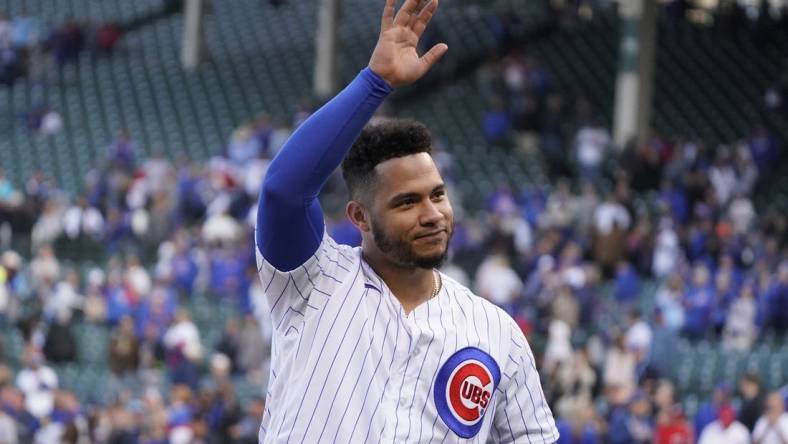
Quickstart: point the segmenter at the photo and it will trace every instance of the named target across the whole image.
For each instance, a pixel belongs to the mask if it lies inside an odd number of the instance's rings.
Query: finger
[[[396,0],[386,0],[386,4],[385,4],[382,16],[381,27],[381,31],[388,29],[392,25],[394,18],[395,4]]]
[[[421,36],[429,23],[434,13],[438,6],[438,0],[431,0],[421,11],[416,18],[415,22],[412,26],[413,31],[416,33],[417,37],[421,37]]]
[[[401,26],[405,26],[409,23],[411,16],[415,14],[420,0],[406,0],[405,2],[397,13],[394,19],[394,25]]]
[[[420,58],[420,60],[423,69],[423,73],[430,69],[435,63],[437,63],[448,50],[448,46],[444,43],[439,43],[434,46],[426,53]]]
[[[410,16],[409,20],[406,27],[413,28],[417,21],[420,15],[421,11],[423,11],[425,7],[431,0],[419,0],[416,8]]]

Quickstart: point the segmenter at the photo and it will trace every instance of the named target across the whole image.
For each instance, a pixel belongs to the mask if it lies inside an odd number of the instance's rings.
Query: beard
[[[448,227],[446,244],[442,252],[429,255],[422,255],[417,253],[413,248],[412,243],[400,238],[393,236],[386,232],[383,225],[373,218],[371,221],[371,227],[375,244],[379,249],[398,265],[405,268],[418,268],[431,269],[441,267],[446,261],[448,254],[448,245],[453,233],[453,226]]]

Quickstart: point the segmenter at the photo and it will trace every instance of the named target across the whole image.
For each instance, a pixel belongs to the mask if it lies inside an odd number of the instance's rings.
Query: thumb
[[[420,60],[424,68],[424,71],[429,70],[437,61],[441,59],[444,54],[448,51],[448,46],[444,43],[439,43],[434,46],[426,53],[420,58]]]

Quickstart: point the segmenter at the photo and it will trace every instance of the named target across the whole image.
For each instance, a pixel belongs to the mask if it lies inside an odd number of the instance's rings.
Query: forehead
[[[443,183],[441,176],[431,156],[427,153],[418,153],[410,155],[391,159],[378,164],[375,169],[379,185],[378,192],[383,198],[389,198],[398,194],[407,192],[424,193],[429,193],[434,187]]]

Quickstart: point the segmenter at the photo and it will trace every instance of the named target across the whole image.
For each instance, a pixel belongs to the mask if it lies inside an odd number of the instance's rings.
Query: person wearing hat
[[[715,444],[719,443],[734,444],[750,444],[750,437],[747,428],[740,422],[736,420],[736,414],[734,409],[728,403],[720,407],[719,418],[705,427],[700,436],[698,444]]]
[[[708,400],[701,404],[695,417],[694,425],[696,433],[698,436],[702,433],[706,426],[719,419],[719,412],[722,407],[730,402],[731,392],[731,388],[729,384],[725,382],[720,382],[715,388],[711,400]]]

